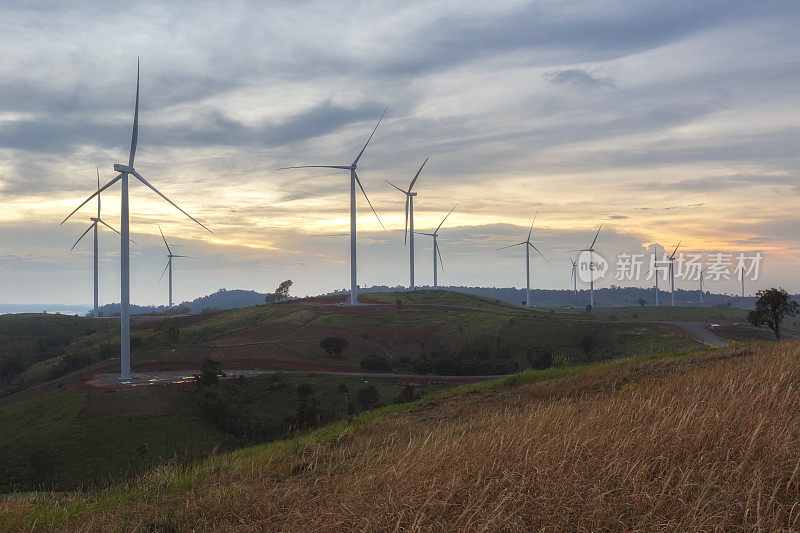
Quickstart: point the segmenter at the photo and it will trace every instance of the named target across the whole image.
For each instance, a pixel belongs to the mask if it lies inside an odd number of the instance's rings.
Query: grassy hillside
[[[371,413],[349,422],[331,425],[299,438],[214,457],[189,468],[166,468],[132,483],[95,494],[14,496],[0,502],[0,525],[9,528],[32,526],[90,530],[225,530],[240,529],[285,530],[485,529],[496,530],[599,530],[795,529],[800,527],[800,516],[795,510],[800,488],[800,397],[795,393],[800,374],[797,340],[742,349],[717,350],[679,357],[523,374],[489,386],[477,386],[440,398]]]
[[[197,370],[205,357],[218,360],[225,369],[263,369],[285,371],[279,382],[273,375],[226,383],[197,393],[191,384],[99,389],[86,383],[96,375],[118,373],[118,321],[34,316],[25,328],[38,332],[38,339],[61,339],[43,360],[29,366],[0,388],[0,490],[94,486],[157,466],[172,459],[180,462],[235,448],[285,437],[290,431],[337,420],[364,409],[356,397],[365,380],[321,375],[309,372],[361,369],[423,375],[503,375],[535,366],[561,368],[636,355],[665,354],[699,347],[698,343],[663,325],[629,320],[601,320],[592,315],[529,310],[480,297],[444,291],[421,291],[365,295],[365,305],[352,308],[340,304],[341,298],[315,299],[172,318],[139,318],[132,326],[133,371]],[[383,404],[391,403],[408,380],[372,380]],[[343,337],[349,343],[340,356],[331,357],[319,345],[327,337]],[[307,382],[313,389],[303,416],[299,416],[298,384]],[[438,389],[428,382],[425,393]],[[341,382],[349,392],[338,392]]]

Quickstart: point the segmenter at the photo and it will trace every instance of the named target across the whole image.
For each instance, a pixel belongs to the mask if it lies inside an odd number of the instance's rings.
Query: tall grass
[[[698,355],[590,369],[558,380],[472,392],[425,403],[387,417],[375,418],[350,431],[345,424],[302,442],[294,441],[291,450],[265,458],[256,448],[235,468],[220,468],[187,484],[182,492],[158,491],[153,477],[145,494],[121,493],[101,510],[73,524],[76,528],[92,530],[148,529],[221,530],[530,530],[783,530],[800,528],[800,343],[794,341],[739,349],[711,351]],[[0,504],[6,513],[22,513],[20,500]],[[163,481],[175,480],[175,472],[163,471]]]

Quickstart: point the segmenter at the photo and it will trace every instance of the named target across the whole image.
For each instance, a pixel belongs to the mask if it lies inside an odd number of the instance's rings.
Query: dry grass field
[[[307,437],[216,457],[190,472],[167,467],[132,484],[93,495],[52,495],[18,496],[0,502],[0,528],[52,528],[97,531],[124,530],[153,531],[255,530],[284,531],[429,531],[583,531],[791,530],[800,528],[800,344],[795,340],[627,364],[595,367],[557,380],[511,386],[465,389],[462,393],[319,430]]]

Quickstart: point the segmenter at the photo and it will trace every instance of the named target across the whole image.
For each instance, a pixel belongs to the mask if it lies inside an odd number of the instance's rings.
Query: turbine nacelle
[[[114,166],[114,170],[117,172],[123,173],[130,174],[134,173],[134,170],[132,166],[115,163]]]

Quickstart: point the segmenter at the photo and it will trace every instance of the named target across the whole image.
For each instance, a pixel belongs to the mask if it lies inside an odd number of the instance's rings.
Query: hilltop
[[[566,371],[537,371],[370,413],[325,427],[293,439],[212,457],[191,467],[165,468],[125,485],[90,494],[15,496],[0,502],[1,523],[8,528],[30,526],[88,530],[222,530],[245,529],[322,531],[407,529],[576,530],[614,529],[633,530],[692,530],[708,528],[777,530],[798,528],[800,517],[793,511],[800,488],[800,403],[795,390],[800,377],[799,342],[787,342],[585,367]]]

